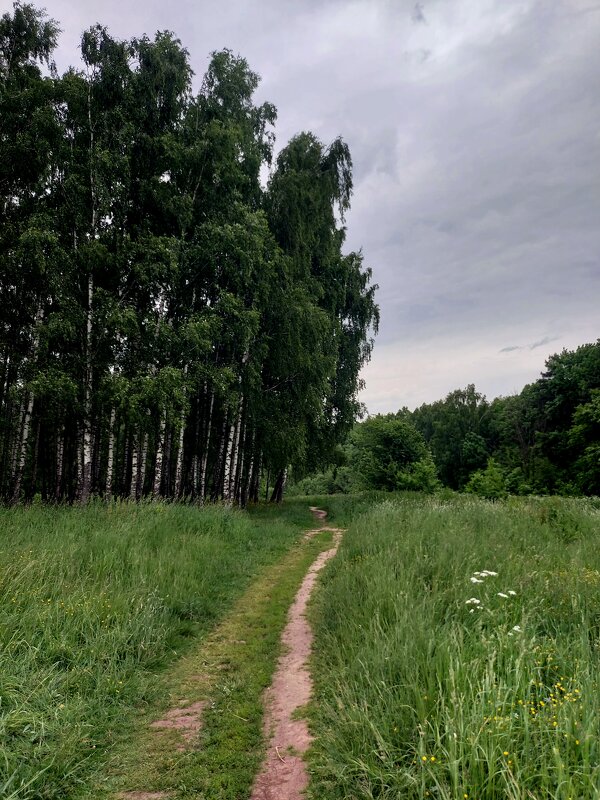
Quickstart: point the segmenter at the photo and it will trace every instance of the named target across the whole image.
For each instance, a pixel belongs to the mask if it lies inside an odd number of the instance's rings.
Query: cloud
[[[427,22],[424,13],[423,2],[416,2],[413,9],[412,18],[414,22],[424,24]]]
[[[552,342],[556,341],[560,338],[556,336],[547,336],[529,345],[529,349],[532,350],[536,349]]]
[[[600,6],[590,0],[427,0],[234,0],[223,0],[217,5],[190,0],[104,0],[101,11],[89,0],[46,0],[48,10],[65,28],[57,63],[62,67],[75,60],[80,31],[99,17],[119,37],[167,28],[177,32],[190,52],[198,86],[210,51],[225,46],[243,54],[263,78],[257,99],[270,99],[278,106],[277,144],[280,148],[298,130],[311,129],[326,142],[341,133],[351,146],[355,172],[353,207],[347,219],[347,246],[362,250],[379,286],[382,321],[363,398],[372,407],[386,411],[471,381],[491,392],[508,393],[536,376],[550,351],[597,339],[600,290],[600,155],[598,75],[600,71]],[[412,353],[418,353],[418,364],[407,361],[401,382],[392,372]],[[502,347],[505,341],[533,343]]]
[[[560,336],[544,336],[543,338],[529,344],[517,346],[518,345],[508,346],[503,348],[498,352],[503,353],[508,353],[523,350],[534,350],[560,339]]]

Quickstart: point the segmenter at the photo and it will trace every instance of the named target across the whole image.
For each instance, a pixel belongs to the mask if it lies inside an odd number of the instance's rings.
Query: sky
[[[48,0],[43,4],[64,30],[55,57],[59,69],[78,62],[78,43],[82,30],[99,21],[122,38],[168,29],[175,32],[189,51],[198,89],[212,50],[228,47],[245,57],[262,78],[256,101],[270,100],[278,107],[277,148],[300,130],[310,130],[327,143],[340,134],[350,145],[354,166],[354,197],[347,221],[347,249],[361,249],[378,286],[381,323],[370,364],[362,372],[367,385],[360,397],[372,414],[433,401],[471,382],[489,398],[514,393],[538,377],[549,354],[597,340],[600,332],[600,3],[593,0],[232,0],[102,0]]]

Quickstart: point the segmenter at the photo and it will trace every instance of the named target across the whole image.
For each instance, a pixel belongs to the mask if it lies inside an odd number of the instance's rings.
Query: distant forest
[[[599,341],[551,356],[541,377],[518,394],[488,401],[473,385],[451,392],[445,399],[421,406],[412,412],[405,408],[394,414],[375,416],[356,426],[344,447],[339,449],[336,468],[300,481],[294,491],[319,492],[351,491],[358,488],[390,490],[405,489],[432,491],[442,486],[495,498],[516,494],[600,495],[600,345]]]
[[[198,92],[194,94],[188,53],[170,32],[118,42],[101,25],[86,30],[81,39],[82,66],[59,75],[51,60],[59,32],[57,24],[31,5],[18,3],[0,21],[0,495],[7,503],[37,496],[47,501],[86,501],[92,496],[140,499],[146,496],[245,503],[257,498],[261,476],[280,500],[288,466],[300,471],[328,463],[335,446],[346,438],[358,412],[359,369],[369,357],[378,316],[371,276],[359,252],[343,253],[344,219],[352,192],[352,163],[347,145],[340,138],[326,146],[310,133],[296,135],[273,160],[275,107],[253,101],[259,79],[244,59],[227,50],[214,53]]]

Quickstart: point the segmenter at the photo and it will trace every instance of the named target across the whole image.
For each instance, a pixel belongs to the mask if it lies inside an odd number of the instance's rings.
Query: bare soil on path
[[[253,787],[251,800],[301,800],[308,783],[308,774],[303,757],[312,740],[306,720],[295,718],[295,712],[310,701],[312,690],[312,680],[307,664],[312,649],[313,635],[305,613],[319,573],[337,551],[344,530],[322,526],[315,530],[307,532],[307,537],[329,529],[334,535],[333,547],[318,556],[307,573],[288,613],[288,621],[282,636],[283,653],[280,658],[272,684],[266,693],[265,734],[269,741],[267,755]],[[324,522],[328,513],[316,508],[310,508],[317,521]]]

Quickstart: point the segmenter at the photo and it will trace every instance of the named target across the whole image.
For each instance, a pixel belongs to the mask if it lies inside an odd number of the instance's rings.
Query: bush
[[[488,499],[501,499],[507,496],[506,480],[502,469],[498,463],[491,457],[488,461],[486,470],[479,470],[472,474],[465,488],[466,492],[475,494]]]

